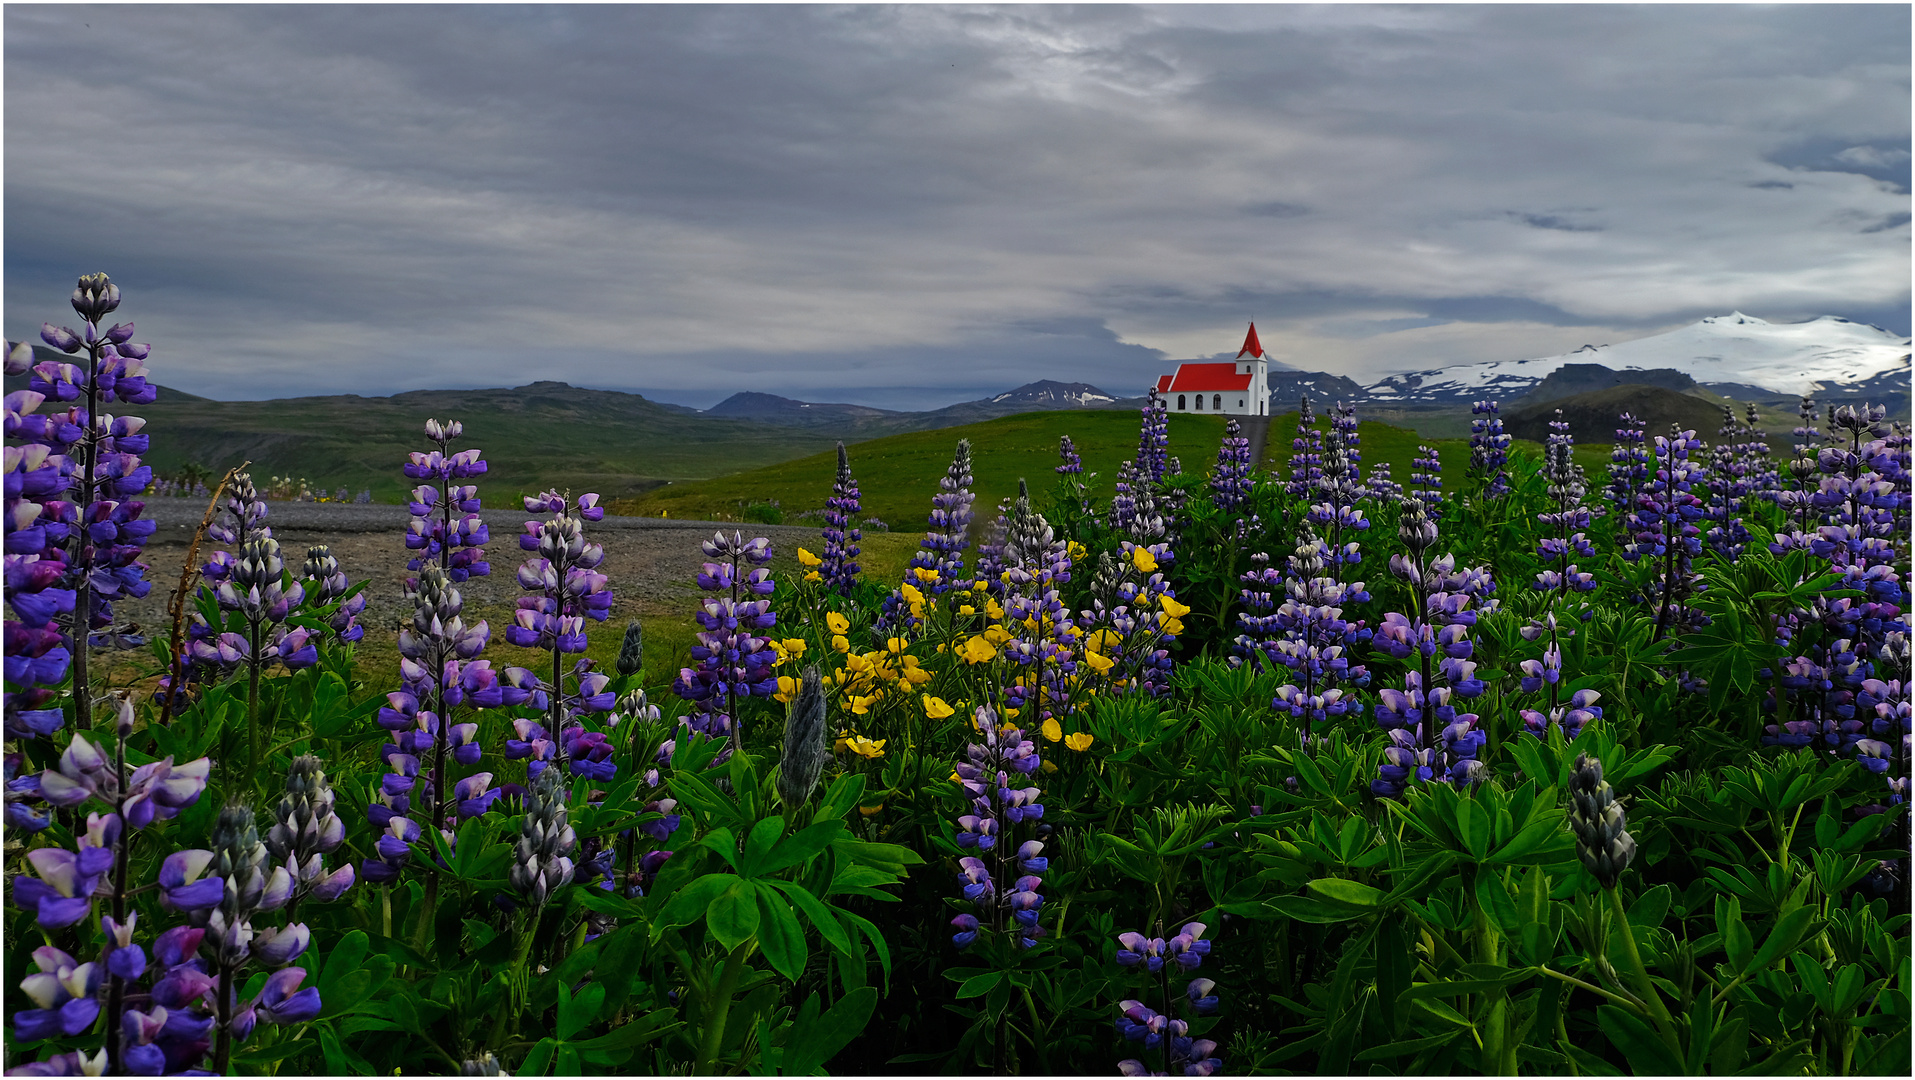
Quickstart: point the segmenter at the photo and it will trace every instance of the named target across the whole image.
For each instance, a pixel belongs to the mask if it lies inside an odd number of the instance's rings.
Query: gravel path
[[[585,526],[587,538],[602,545],[607,554],[602,569],[611,579],[616,600],[610,618],[615,626],[633,615],[649,616],[662,608],[684,611],[687,601],[700,593],[692,580],[705,560],[699,544],[718,529],[771,537],[781,563],[791,558],[796,544],[818,541],[817,528],[609,516]],[[410,516],[404,506],[319,503],[271,503],[267,520],[290,567],[301,564],[309,545],[327,544],[352,582],[369,579],[367,612],[361,619],[369,629],[392,628],[411,614],[402,597],[409,554],[402,541]],[[145,515],[159,525],[143,556],[153,588],[144,600],[116,603],[116,614],[162,633],[168,624],[166,609],[177,583],[189,544],[207,506],[204,500],[173,498],[147,499]],[[487,509],[481,513],[492,535],[486,550],[493,574],[461,584],[468,618],[486,617],[501,634],[520,593],[515,571],[525,556],[516,543],[525,521],[534,517],[517,508]],[[218,545],[203,540],[198,558],[201,563]]]

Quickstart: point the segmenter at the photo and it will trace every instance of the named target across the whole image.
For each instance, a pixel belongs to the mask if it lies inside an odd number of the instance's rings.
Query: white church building
[[[1213,413],[1236,416],[1267,416],[1269,393],[1266,359],[1252,322],[1242,348],[1234,362],[1181,363],[1175,374],[1160,376],[1154,388],[1155,394],[1165,400],[1168,411]]]

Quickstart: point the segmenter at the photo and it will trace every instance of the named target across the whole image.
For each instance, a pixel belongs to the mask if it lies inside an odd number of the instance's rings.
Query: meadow
[[[595,527],[614,500],[589,491],[493,492],[475,434],[454,417],[412,417],[412,448],[389,463],[408,502],[412,621],[385,642],[361,622],[365,598],[325,548],[282,550],[252,476],[221,476],[170,631],[135,641],[115,619],[114,602],[173,585],[175,569],[142,564],[155,442],[128,413],[157,396],[112,282],[90,274],[72,297],[82,326],[42,334],[64,362],[9,344],[6,432],[6,1062],[9,1074],[1625,1074],[1907,1075],[1909,1065],[1908,431],[1876,410],[1804,406],[1787,456],[1747,422],[1701,433],[1615,429],[1519,446],[1485,402],[1468,440],[1436,445],[1344,410],[1275,418],[1262,462],[1234,426],[1162,412],[1044,414],[900,436],[637,496],[626,511],[816,519],[816,540],[782,551],[741,523],[706,539],[689,620],[619,620]],[[461,584],[512,572],[522,594],[496,627],[466,611]]]

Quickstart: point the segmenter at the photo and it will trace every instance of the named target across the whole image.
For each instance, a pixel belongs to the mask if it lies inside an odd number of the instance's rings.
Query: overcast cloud
[[[63,314],[75,275],[103,269],[120,281],[162,384],[226,399],[565,380],[706,406],[739,389],[924,409],[1052,377],[1134,395],[1169,361],[1234,351],[1251,318],[1277,360],[1369,380],[1387,371],[1550,354],[1645,335],[1734,309],[1780,322],[1833,313],[1909,332],[1910,10],[1908,6],[557,7],[7,6],[5,10],[5,332],[16,341]]]

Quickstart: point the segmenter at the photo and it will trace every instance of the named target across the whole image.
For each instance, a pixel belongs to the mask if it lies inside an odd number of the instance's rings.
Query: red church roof
[[[1253,376],[1249,373],[1238,373],[1236,363],[1225,362],[1221,363],[1180,363],[1176,375],[1159,377],[1158,392],[1187,392],[1244,391],[1250,388]]]
[[[1245,353],[1261,359],[1264,354],[1255,330],[1254,323],[1251,323],[1243,346],[1238,355],[1240,359]]]

